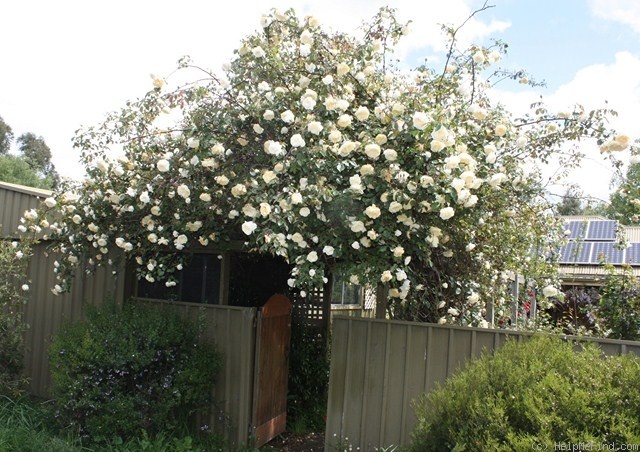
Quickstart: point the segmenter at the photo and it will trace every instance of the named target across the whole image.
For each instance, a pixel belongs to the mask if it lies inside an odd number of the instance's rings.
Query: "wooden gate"
[[[254,447],[258,448],[286,430],[286,420],[288,369],[291,329],[291,316],[292,304],[288,298],[283,295],[277,294],[269,299],[259,312],[256,336],[256,345],[254,383],[253,412],[251,432],[255,442]]]

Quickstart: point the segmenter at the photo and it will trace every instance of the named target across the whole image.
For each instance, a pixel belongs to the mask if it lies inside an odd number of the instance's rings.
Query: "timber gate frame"
[[[260,447],[286,430],[286,422],[288,378],[288,365],[290,348],[292,303],[285,295],[277,294],[269,298],[268,302],[259,310],[257,321],[254,378],[254,390],[252,416],[250,433],[254,441],[254,447]]]

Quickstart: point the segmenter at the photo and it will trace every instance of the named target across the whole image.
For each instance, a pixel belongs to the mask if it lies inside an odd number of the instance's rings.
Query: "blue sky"
[[[76,178],[82,175],[71,140],[77,128],[99,122],[109,111],[119,108],[128,99],[141,96],[151,87],[149,73],[169,74],[182,54],[189,54],[203,66],[218,68],[228,60],[240,39],[258,27],[260,15],[272,6],[282,10],[292,6],[302,15],[313,14],[331,28],[351,32],[385,3],[395,8],[401,20],[413,19],[412,30],[402,47],[402,54],[408,61],[428,59],[436,64],[442,57],[443,42],[438,23],[459,24],[485,2],[474,0],[397,0],[388,2],[376,0],[335,0],[289,1],[239,0],[234,2],[149,0],[99,0],[88,2],[84,0],[22,0],[3,4],[0,26],[0,40],[3,44],[3,58],[0,73],[0,114],[17,135],[29,131],[43,136],[54,152],[54,164],[63,175]],[[590,107],[603,106],[606,99],[620,114],[614,125],[634,138],[640,137],[638,122],[640,115],[640,0],[494,0],[487,3],[495,6],[474,17],[464,28],[460,37],[463,42],[488,43],[490,38],[502,39],[509,44],[509,53],[502,63],[509,68],[524,68],[537,79],[547,81],[548,87],[535,90],[512,84],[499,87],[501,99],[512,110],[519,111],[542,95],[549,105],[561,109],[579,101]],[[589,194],[607,199],[610,174],[595,148],[585,149],[590,159],[573,177]]]

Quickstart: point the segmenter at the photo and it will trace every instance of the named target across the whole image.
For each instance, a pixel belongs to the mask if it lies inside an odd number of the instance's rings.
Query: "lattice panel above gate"
[[[298,294],[295,294],[293,306],[293,316],[296,321],[303,323],[306,327],[317,331],[324,334],[327,328],[329,319],[327,305],[325,302],[325,291],[321,289],[317,289],[309,292],[306,297],[302,297]]]

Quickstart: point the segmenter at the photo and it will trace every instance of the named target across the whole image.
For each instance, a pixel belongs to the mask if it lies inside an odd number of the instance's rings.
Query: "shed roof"
[[[26,210],[37,208],[41,200],[52,195],[51,191],[15,184],[4,182],[0,182],[0,237],[9,238],[17,238],[17,228],[20,223],[20,219]]]

